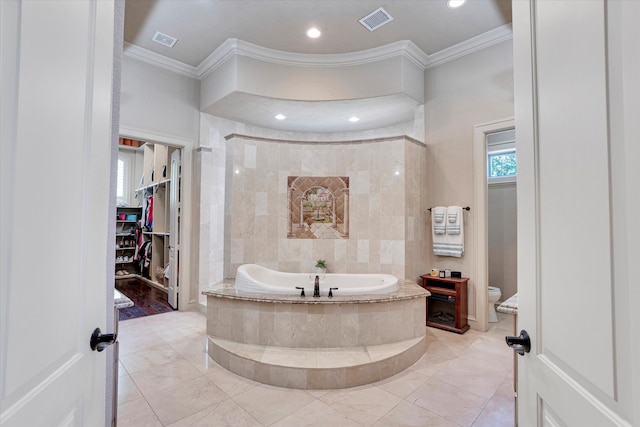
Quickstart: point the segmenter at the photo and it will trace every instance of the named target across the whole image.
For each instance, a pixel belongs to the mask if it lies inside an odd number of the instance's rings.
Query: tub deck
[[[222,366],[235,373],[253,380],[277,386],[308,389],[327,389],[351,387],[381,380],[402,371],[417,361],[425,353],[426,298],[430,293],[411,281],[401,282],[398,290],[387,294],[323,297],[318,298],[276,294],[260,294],[237,291],[232,281],[223,281],[203,292],[207,297],[207,327],[209,356]]]
[[[249,301],[278,303],[301,304],[333,304],[337,303],[348,304],[363,304],[375,302],[386,302],[428,297],[430,293],[413,282],[409,281],[399,281],[399,290],[384,294],[348,295],[341,295],[339,290],[333,292],[334,297],[330,298],[326,296],[328,289],[321,287],[321,298],[313,298],[311,293],[307,291],[305,298],[298,295],[276,294],[257,293],[241,291],[236,290],[233,279],[228,279],[217,283],[202,291],[203,295],[216,297]]]

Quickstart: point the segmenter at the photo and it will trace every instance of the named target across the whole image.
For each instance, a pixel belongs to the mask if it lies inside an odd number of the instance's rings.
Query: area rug
[[[119,320],[125,320],[173,311],[173,308],[168,304],[167,297],[167,293],[160,290],[139,279],[133,278],[121,279],[116,280],[115,285],[116,289],[133,301],[134,306],[119,310]]]

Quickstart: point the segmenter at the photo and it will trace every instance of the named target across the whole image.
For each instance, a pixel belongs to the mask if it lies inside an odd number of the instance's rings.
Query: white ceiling
[[[466,4],[456,10],[448,8],[445,0],[389,0],[383,1],[361,0],[126,0],[124,39],[128,43],[193,67],[198,66],[227,39],[235,38],[268,48],[293,53],[330,54],[356,52],[409,39],[428,55],[433,55],[511,22],[511,0],[468,0]],[[248,94],[234,94],[222,100],[216,108],[221,116],[247,123],[278,129],[301,131],[330,132],[366,129],[411,120],[415,103],[401,96],[327,103],[295,101],[294,115],[289,114],[287,120],[275,123],[272,117],[289,105],[288,101],[263,98]],[[395,19],[371,33],[358,21],[381,6]],[[172,49],[151,40],[156,30],[179,39]],[[305,37],[306,30],[313,25],[322,30],[322,36],[316,40]],[[362,115],[372,118],[353,124],[344,121],[344,116],[353,114]],[[314,118],[323,117],[321,123]],[[366,110],[368,114],[355,113]]]

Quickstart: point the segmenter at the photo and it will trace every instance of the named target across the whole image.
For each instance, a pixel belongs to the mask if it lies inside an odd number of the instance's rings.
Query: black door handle
[[[530,338],[526,330],[521,330],[520,335],[516,337],[517,336],[506,336],[505,338],[507,345],[515,350],[521,356],[529,352],[531,347]]]
[[[91,349],[95,351],[102,352],[106,347],[115,343],[117,338],[117,334],[102,334],[100,328],[96,328],[93,332],[90,339],[90,345]]]

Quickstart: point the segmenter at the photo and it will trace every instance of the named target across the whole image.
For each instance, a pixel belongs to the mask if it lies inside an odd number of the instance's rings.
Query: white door
[[[180,202],[179,198],[180,190],[180,169],[181,165],[180,158],[180,150],[177,149],[171,153],[171,182],[170,193],[169,216],[170,224],[169,247],[169,279],[168,302],[174,309],[178,309],[178,286],[180,227]]]
[[[640,102],[640,1],[513,1],[516,139],[518,146],[518,273],[519,301],[518,328],[530,332],[531,351],[518,359],[518,409],[520,426],[640,426]]]
[[[90,350],[89,340],[94,328],[100,327],[103,332],[112,332],[106,321],[108,265],[113,263],[113,253],[106,253],[109,246],[108,225],[113,219],[109,213],[114,25],[114,3],[110,1],[35,1],[1,0],[0,5],[1,180],[0,331],[0,426],[105,426],[106,353]]]

